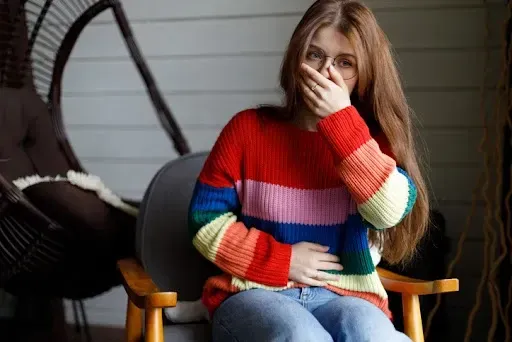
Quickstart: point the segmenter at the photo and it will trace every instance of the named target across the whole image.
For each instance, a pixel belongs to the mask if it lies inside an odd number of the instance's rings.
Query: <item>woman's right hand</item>
[[[317,286],[321,287],[327,285],[326,281],[331,280],[337,280],[338,276],[323,271],[330,270],[335,270],[340,271],[344,268],[339,263],[339,257],[329,253],[327,253],[329,247],[307,242],[300,242],[292,246],[292,253],[289,274],[289,279],[296,282],[311,286]]]

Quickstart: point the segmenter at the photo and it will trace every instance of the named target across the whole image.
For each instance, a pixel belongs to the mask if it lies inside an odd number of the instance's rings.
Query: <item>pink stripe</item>
[[[349,215],[356,213],[356,204],[351,198],[349,193],[346,187],[333,188],[318,190],[308,190],[292,188],[261,182],[250,180],[245,180],[236,182],[237,191],[242,204],[242,214],[264,220],[283,223],[292,223],[316,225],[330,225],[344,223]]]

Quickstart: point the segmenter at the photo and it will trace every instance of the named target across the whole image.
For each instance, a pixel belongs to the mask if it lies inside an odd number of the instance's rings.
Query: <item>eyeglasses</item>
[[[336,69],[342,76],[344,80],[349,80],[357,75],[357,67],[355,61],[353,61],[353,58],[346,55],[340,55],[336,57],[326,56],[322,51],[316,50],[308,50],[306,57],[306,63],[315,69],[320,70],[326,63],[327,59],[331,59],[333,60],[332,64]]]

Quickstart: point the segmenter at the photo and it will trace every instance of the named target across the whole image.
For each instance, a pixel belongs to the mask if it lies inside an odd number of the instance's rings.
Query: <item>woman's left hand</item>
[[[303,62],[301,67],[302,75],[300,82],[304,100],[313,113],[323,118],[351,105],[350,96],[348,89],[340,73],[331,65],[327,68],[332,80],[328,79],[316,70]]]

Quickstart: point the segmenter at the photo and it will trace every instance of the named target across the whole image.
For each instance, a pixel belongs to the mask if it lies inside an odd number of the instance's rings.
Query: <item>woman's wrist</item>
[[[369,140],[371,139],[370,131],[364,120],[354,106],[350,105],[319,121],[317,125],[317,129],[323,136],[337,156],[343,159],[347,157]]]

